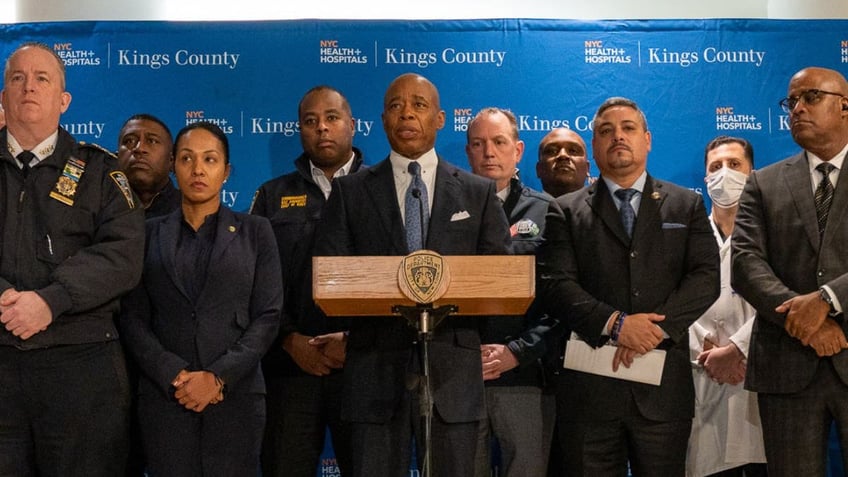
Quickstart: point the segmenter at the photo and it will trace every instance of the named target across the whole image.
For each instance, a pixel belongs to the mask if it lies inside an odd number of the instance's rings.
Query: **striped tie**
[[[830,180],[829,176],[831,172],[836,167],[829,163],[823,162],[816,167],[816,170],[823,174],[823,178],[819,183],[815,191],[815,205],[820,235],[823,234],[826,224],[831,203],[833,198],[834,188]]]

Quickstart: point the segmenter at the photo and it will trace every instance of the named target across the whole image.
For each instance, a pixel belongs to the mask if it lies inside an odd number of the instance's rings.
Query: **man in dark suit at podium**
[[[553,200],[546,218],[545,238],[537,253],[540,296],[546,310],[595,349],[609,342],[617,344],[614,357],[604,370],[633,366],[636,357],[660,348],[665,354],[659,386],[567,369],[556,378],[558,425],[567,475],[627,476],[628,464],[635,476],[683,476],[688,437],[694,412],[694,392],[688,346],[688,327],[714,302],[719,293],[719,264],[718,251],[701,197],[692,191],[652,177],[645,168],[652,141],[644,114],[633,101],[621,97],[607,99],[595,114],[592,150],[601,175],[593,185]],[[566,354],[577,348],[579,343],[568,341]]]
[[[388,158],[369,169],[335,180],[317,235],[315,256],[402,256],[422,247],[446,255],[506,254],[511,244],[506,217],[497,199],[494,182],[463,171],[441,159],[434,150],[436,135],[446,122],[437,89],[428,79],[416,74],[402,74],[391,83],[384,97],[383,124],[391,150]],[[420,430],[417,378],[421,368],[415,330],[399,316],[355,318],[351,323],[345,368],[342,417],[353,424],[354,477],[407,476],[414,434],[420,469],[425,451]],[[472,475],[479,420],[485,418],[478,318],[450,316],[437,327],[429,346],[430,372],[434,405],[432,424],[432,476]]]

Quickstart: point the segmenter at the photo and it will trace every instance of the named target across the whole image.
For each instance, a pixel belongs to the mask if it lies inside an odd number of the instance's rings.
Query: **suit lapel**
[[[454,167],[439,158],[434,189],[434,197],[429,224],[426,248],[433,250],[439,250],[443,248],[440,243],[440,239],[448,235],[444,233],[454,213],[461,212],[454,209],[464,203],[461,196],[462,184]]]
[[[787,188],[790,192],[797,212],[810,242],[814,249],[818,252],[820,245],[820,238],[818,230],[818,224],[812,190],[809,166],[805,153],[800,153],[786,163],[784,171],[784,178]],[[840,197],[840,203],[845,204],[845,191],[841,191]],[[837,210],[835,198],[830,210]]]
[[[210,257],[210,264],[220,260],[225,253],[228,246],[237,235],[242,223],[230,209],[222,206],[219,211],[216,234],[215,239]]]
[[[370,197],[373,208],[376,212],[379,220],[379,224],[384,230],[383,236],[389,236],[396,251],[400,251],[402,255],[406,254],[407,247],[404,226],[401,220],[401,214],[399,208],[393,172],[390,160],[388,158],[371,168],[367,169],[366,190]],[[372,228],[378,225],[373,223]],[[350,205],[355,207],[356,203]]]
[[[222,206],[219,210],[214,242],[209,258],[208,269],[212,269],[215,264],[227,259],[227,250],[229,246],[238,233],[243,223],[230,209]],[[215,273],[207,273],[203,281],[203,285],[199,291],[199,297],[203,295],[208,287],[209,281],[215,277]],[[201,297],[197,300],[201,302]]]
[[[599,178],[589,188],[586,202],[622,244],[627,247],[630,245],[630,239],[624,229],[619,212],[603,179]]]
[[[178,242],[183,219],[182,211],[178,209],[166,217],[158,226],[160,255],[166,272],[182,295],[188,299],[188,295],[182,282],[177,275],[175,262]]]
[[[654,181],[652,177],[648,175],[642,194],[639,208],[633,234],[633,242],[644,241],[647,234],[652,230],[658,230],[662,227],[654,225],[661,219],[660,214],[660,207],[668,194],[662,189],[662,184]]]
[[[844,219],[844,214],[839,212],[845,210],[848,206],[848,173],[845,172],[848,167],[847,156],[843,160],[842,167],[839,172],[839,176],[828,216],[827,223],[824,234],[821,241],[823,247],[827,247],[827,243],[837,239],[837,233],[841,228],[841,224]],[[841,248],[843,244],[839,244],[837,248]],[[843,185],[843,187],[838,186]]]

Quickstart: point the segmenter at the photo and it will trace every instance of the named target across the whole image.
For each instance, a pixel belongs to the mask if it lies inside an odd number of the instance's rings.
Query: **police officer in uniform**
[[[302,98],[298,107],[302,153],[295,161],[295,171],[268,181],[257,190],[250,213],[270,218],[276,237],[282,266],[285,299],[279,339],[262,362],[268,388],[268,416],[262,456],[262,470],[265,477],[306,477],[315,475],[323,448],[326,429],[330,430],[337,465],[342,475],[348,475],[350,464],[350,443],[349,426],[340,419],[342,379],[341,369],[344,359],[346,320],[336,317],[329,318],[312,302],[311,261],[316,226],[334,178],[356,172],[363,164],[362,153],[352,145],[356,125],[347,99],[336,89],[322,85],[310,89]]]
[[[0,443],[0,475],[113,476],[122,474],[126,458],[129,392],[125,363],[113,317],[118,308],[118,298],[135,285],[140,278],[144,240],[143,213],[113,155],[98,147],[79,143],[59,125],[59,117],[68,107],[72,97],[65,89],[64,63],[46,44],[24,43],[13,52],[6,63],[2,100],[8,127],[0,133],[0,214],[2,241],[0,252]]]

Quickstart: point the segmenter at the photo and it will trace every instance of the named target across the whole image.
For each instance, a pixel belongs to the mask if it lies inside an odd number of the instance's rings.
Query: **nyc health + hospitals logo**
[[[53,51],[62,59],[66,67],[89,66],[97,66],[101,65],[101,58],[93,49],[81,48],[75,48],[72,42],[64,43],[53,43]]]
[[[330,64],[367,64],[369,59],[365,51],[358,47],[346,45],[336,39],[323,39],[319,41],[319,62]]]
[[[632,56],[628,48],[612,44],[605,43],[603,40],[592,39],[584,40],[584,61],[588,64],[628,64],[632,62]]]

